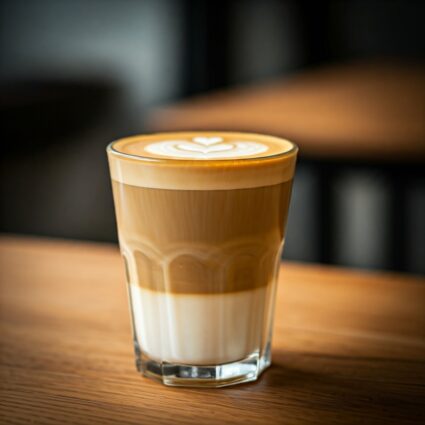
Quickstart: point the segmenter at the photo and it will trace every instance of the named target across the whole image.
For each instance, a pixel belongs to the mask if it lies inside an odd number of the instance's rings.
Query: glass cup
[[[284,139],[256,134],[219,132],[166,133],[131,137],[112,142],[107,149],[113,189],[120,247],[125,263],[137,369],[145,376],[158,379],[167,385],[220,387],[255,380],[271,364],[271,344],[276,287],[298,147]]]

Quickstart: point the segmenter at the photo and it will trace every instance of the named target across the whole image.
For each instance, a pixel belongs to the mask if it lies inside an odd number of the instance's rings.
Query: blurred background
[[[225,2],[174,0],[5,0],[0,2],[1,19],[0,32],[1,53],[0,92],[3,136],[0,166],[0,232],[116,242],[115,220],[105,150],[107,143],[119,137],[143,132],[189,129],[201,129],[257,131],[287,137],[299,144],[301,153],[293,193],[284,258],[295,260],[328,263],[353,267],[385,269],[425,274],[425,140],[424,1],[316,1],[238,0]]]

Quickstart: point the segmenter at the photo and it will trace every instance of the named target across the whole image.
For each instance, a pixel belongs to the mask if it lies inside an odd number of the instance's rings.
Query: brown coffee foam
[[[125,138],[112,143],[108,148],[108,155],[112,179],[119,182],[133,186],[180,190],[218,190],[268,186],[291,180],[294,173],[297,151],[297,147],[287,140],[276,137],[247,133],[211,132],[187,132],[183,133],[163,133]],[[223,143],[231,143],[236,140],[246,140],[263,144],[269,147],[268,151],[254,156],[239,157],[228,159],[210,159],[206,160],[192,159],[181,159],[154,155],[144,150],[148,143],[176,139],[191,139],[197,137],[219,137],[223,139]]]

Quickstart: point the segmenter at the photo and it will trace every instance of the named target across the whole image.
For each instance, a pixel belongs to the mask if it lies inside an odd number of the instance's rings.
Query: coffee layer
[[[171,190],[137,187],[113,181],[113,185],[121,248],[126,260],[130,282],[144,288],[160,292],[206,294],[235,292],[262,287],[273,281],[277,263],[280,257],[291,189],[291,181],[265,187],[228,190]]]
[[[108,154],[112,179],[133,186],[180,190],[218,190],[267,186],[291,180],[294,173],[297,149],[291,142],[276,137],[245,133],[209,132],[187,132],[183,133],[165,133],[130,137],[116,141],[108,147]]]

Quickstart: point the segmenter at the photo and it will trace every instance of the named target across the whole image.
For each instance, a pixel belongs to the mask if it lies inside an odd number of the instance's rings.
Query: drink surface
[[[115,150],[124,154],[153,159],[185,159],[201,161],[254,158],[263,158],[285,153],[291,150],[293,145],[288,141],[270,136],[242,133],[204,133],[189,132],[185,133],[157,134],[143,136],[139,136],[123,139],[115,144]]]
[[[294,171],[297,148],[289,141],[275,137],[248,133],[208,132],[186,132],[184,133],[162,133],[124,138],[112,143],[108,148],[108,153],[112,179],[133,186],[169,189],[208,190],[255,187],[271,185],[292,179]]]

